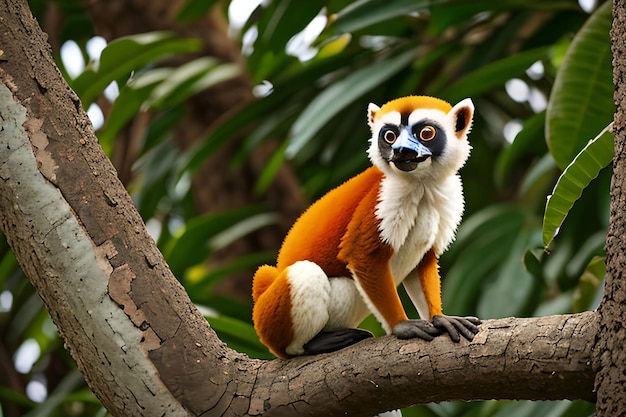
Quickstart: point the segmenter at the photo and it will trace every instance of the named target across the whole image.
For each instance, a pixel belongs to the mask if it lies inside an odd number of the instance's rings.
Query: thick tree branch
[[[254,415],[361,415],[414,403],[454,399],[505,398],[532,399],[584,398],[593,401],[591,351],[598,329],[595,313],[528,319],[506,319],[485,322],[473,343],[454,344],[442,336],[433,342],[401,341],[391,336],[370,340],[333,354],[285,360],[256,361],[227,348],[215,335],[166,265],[112,167],[104,155],[76,95],[67,87],[55,65],[42,33],[22,0],[0,1],[0,29],[4,38],[0,59],[0,225],[25,272],[41,296],[87,382],[113,415]]]

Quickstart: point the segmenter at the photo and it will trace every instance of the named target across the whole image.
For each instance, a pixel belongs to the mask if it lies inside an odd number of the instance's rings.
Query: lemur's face
[[[368,119],[372,134],[370,147],[368,152],[373,164],[387,174],[404,173],[419,175],[426,173],[432,176],[445,175],[456,172],[467,160],[471,148],[466,138],[471,126],[474,108],[471,100],[466,99],[453,107],[443,100],[422,96],[410,96],[391,101],[380,107],[370,103],[368,110]]]

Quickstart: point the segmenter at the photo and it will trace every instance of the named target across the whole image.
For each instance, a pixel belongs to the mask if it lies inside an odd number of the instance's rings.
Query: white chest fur
[[[395,282],[399,284],[417,265],[428,250],[434,248],[436,254],[440,255],[452,241],[461,218],[464,207],[461,180],[456,174],[439,183],[424,182],[394,177],[385,177],[382,182],[379,202],[376,208],[376,216],[381,221],[379,226],[382,240],[394,249],[394,255],[391,261],[391,267]]]

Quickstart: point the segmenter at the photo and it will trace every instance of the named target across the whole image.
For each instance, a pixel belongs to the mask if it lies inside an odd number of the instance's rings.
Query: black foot
[[[449,334],[451,341],[458,343],[460,340],[460,336],[462,336],[469,341],[472,341],[475,335],[479,330],[477,326],[481,324],[481,320],[475,317],[467,316],[469,317],[463,317],[439,315],[440,316],[434,316],[432,320],[433,325],[440,330]]]
[[[423,320],[407,320],[399,323],[393,328],[393,334],[400,339],[405,339],[418,338],[429,341],[433,340],[435,336],[442,334],[442,330],[429,321]]]
[[[347,347],[367,338],[373,337],[372,333],[363,329],[351,328],[343,329],[329,331],[323,331],[318,334],[306,344],[304,346],[305,355],[311,355],[332,352]]]

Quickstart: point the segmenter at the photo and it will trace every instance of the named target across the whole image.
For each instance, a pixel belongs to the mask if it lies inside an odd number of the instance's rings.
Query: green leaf
[[[449,270],[443,275],[442,290],[444,310],[447,314],[460,315],[468,314],[476,311],[477,305],[483,297],[485,284],[489,279],[496,280],[504,276],[498,270],[512,254],[516,237],[524,227],[527,222],[527,215],[522,208],[515,206],[494,205],[486,208],[476,213],[464,221],[459,228],[456,240],[448,252],[442,254],[442,261],[447,262],[449,258],[454,260]],[[516,260],[521,268],[521,258],[523,252],[520,252]]]
[[[593,303],[597,296],[598,292],[601,288],[601,284],[606,274],[606,269],[605,258],[597,256],[593,258],[581,276],[572,300],[574,312],[582,312],[594,308]]]
[[[516,161],[529,154],[541,155],[547,151],[544,138],[545,124],[545,111],[534,115],[524,121],[523,128],[517,135],[513,143],[499,154],[496,165],[495,174],[495,179],[498,186],[503,187],[510,176]]]
[[[255,215],[260,214],[261,208],[257,206],[202,215],[192,219],[187,222],[183,231],[177,236],[170,241],[167,247],[164,251],[164,256],[171,268],[174,274],[181,279],[186,268],[198,264],[208,257],[214,248],[211,239],[220,234]]]
[[[180,8],[177,13],[176,19],[181,23],[185,23],[190,22],[203,16],[217,3],[217,0],[187,0]]]
[[[286,45],[291,38],[305,28],[321,10],[324,6],[324,2],[317,0],[309,0],[305,1],[295,0],[284,0],[272,2],[264,11],[258,25],[259,36],[255,46],[256,50],[264,53],[268,51],[278,54],[284,51]]]
[[[507,81],[512,78],[517,77],[524,73],[532,64],[547,57],[548,48],[538,48],[513,55],[494,62],[470,73],[451,85],[441,93],[442,98],[447,100],[454,104],[467,97],[475,96],[482,93],[489,91],[495,87],[500,87]]]
[[[596,178],[601,170],[610,164],[614,156],[613,135],[609,130],[612,123],[597,136],[585,146],[569,165],[565,169],[559,178],[552,193],[548,198],[544,213],[543,226],[543,240],[546,250],[558,232],[561,225],[575,203],[580,197],[584,189],[588,186],[592,179]]]
[[[477,312],[479,317],[494,318],[525,315],[529,301],[538,298],[539,282],[526,268],[522,261],[525,249],[539,244],[540,236],[527,226],[517,231],[510,247],[509,251],[500,263],[500,269],[496,275],[497,279],[485,288],[485,295],[478,301]]]
[[[264,122],[271,118],[276,117],[276,109],[279,108],[281,113],[278,117],[289,117],[301,107],[300,94],[303,85],[310,85],[320,78],[342,66],[349,65],[353,58],[351,54],[345,53],[321,60],[314,60],[298,72],[292,73],[276,82],[274,91],[269,95],[258,100],[253,101],[218,125],[208,137],[186,151],[184,160],[181,164],[181,169],[178,175],[180,178],[186,171],[193,175],[212,154],[230,139],[237,136],[241,131],[248,130],[256,131],[258,125],[253,124],[258,121]],[[246,129],[253,125],[255,129]]]
[[[593,136],[612,120],[615,109],[613,98],[614,87],[612,80],[612,56],[609,35],[612,20],[611,9],[611,2],[606,2],[598,8],[576,35],[557,74],[552,92],[550,96],[547,109],[546,135],[550,152],[562,170]]]
[[[445,2],[434,2],[431,0],[360,0],[352,3],[337,13],[337,17],[330,27],[338,33],[354,32],[387,20],[421,10],[426,8],[433,3],[447,3]]]
[[[113,146],[116,137],[119,132],[126,124],[130,120],[139,112],[143,103],[147,100],[155,86],[164,80],[171,74],[172,70],[167,68],[158,68],[144,73],[132,80],[125,86],[120,89],[119,95],[113,104],[111,111],[105,125],[98,133],[99,142],[108,156],[112,155]]]
[[[175,54],[191,52],[199,50],[201,46],[200,40],[190,39],[180,39],[172,32],[151,32],[120,38],[110,43],[102,52],[99,62],[91,64],[84,72],[71,82],[72,87],[80,97],[84,108],[88,108],[102,93],[110,83],[128,76],[131,72],[140,69],[149,64]]]
[[[411,50],[392,58],[374,64],[357,71],[346,77],[332,84],[316,97],[299,116],[292,126],[290,134],[289,145],[285,151],[287,158],[293,158],[318,132],[324,126],[334,117],[340,114],[342,110],[370,90],[379,85],[412,63],[415,58],[415,52]],[[365,105],[362,111],[365,115]]]
[[[209,57],[202,57],[187,63],[173,70],[170,75],[155,87],[152,91],[150,97],[146,100],[145,107],[153,109],[161,109],[173,106],[180,103],[188,98],[192,95],[216,84],[234,77],[240,73],[239,66],[234,64],[220,64],[217,59]]]
[[[276,252],[262,252],[260,253],[252,253],[239,256],[231,262],[210,268],[204,275],[197,279],[187,279],[184,284],[187,291],[194,300],[200,300],[209,293],[211,288],[216,284],[240,272],[254,270],[261,264],[275,262]]]

